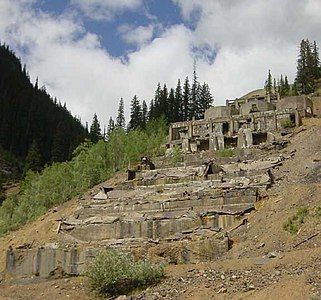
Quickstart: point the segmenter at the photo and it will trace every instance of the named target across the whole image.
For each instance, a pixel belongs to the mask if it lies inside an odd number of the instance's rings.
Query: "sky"
[[[33,83],[38,76],[40,86],[44,85],[49,93],[67,105],[73,115],[80,116],[83,123],[90,122],[96,112],[102,125],[107,124],[109,117],[116,117],[119,100],[122,96],[125,102],[127,121],[129,113],[130,102],[134,95],[148,102],[152,98],[158,82],[175,88],[178,78],[192,77],[194,59],[196,62],[199,81],[208,83],[214,96],[214,105],[223,105],[226,99],[233,99],[255,89],[262,88],[270,68],[274,77],[278,77],[282,74],[288,76],[291,82],[295,78],[298,47],[301,40],[307,38],[321,45],[321,0],[129,0],[0,0],[0,41],[9,45],[26,65]]]

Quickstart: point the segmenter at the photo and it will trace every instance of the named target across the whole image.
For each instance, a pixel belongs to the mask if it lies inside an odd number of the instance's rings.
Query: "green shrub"
[[[316,206],[315,215],[316,217],[320,218],[321,216],[321,208],[319,205],[317,208]]]
[[[308,209],[305,207],[301,208],[300,208],[294,216],[288,218],[286,222],[283,225],[284,230],[285,230],[292,234],[293,235],[297,233],[299,229],[302,225],[304,223],[305,219],[308,214]]]
[[[172,164],[176,165],[178,162],[182,162],[183,158],[182,150],[181,147],[176,145],[176,146],[173,147],[173,151],[172,153],[171,160]]]
[[[286,119],[282,121],[281,122],[282,129],[283,128],[285,129],[292,128],[294,125],[290,119]]]
[[[132,256],[116,250],[106,250],[97,255],[94,259],[93,262],[89,267],[86,273],[90,281],[91,289],[95,292],[101,295],[111,295],[126,294],[136,289],[146,287],[146,286],[158,283],[164,275],[164,267],[161,265],[157,266],[151,264],[147,261],[143,261],[135,262]]]

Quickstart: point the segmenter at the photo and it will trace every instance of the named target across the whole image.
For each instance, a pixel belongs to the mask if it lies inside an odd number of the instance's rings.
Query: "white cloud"
[[[157,25],[152,24],[145,26],[136,26],[138,27],[131,26],[127,24],[122,24],[124,25],[119,26],[118,31],[121,35],[123,40],[128,44],[133,45],[140,47],[145,45],[150,42],[153,38],[154,32],[160,27]]]
[[[83,24],[71,14],[64,13],[58,16],[49,15],[33,8],[32,4],[35,0],[0,0],[0,33],[1,41],[5,42],[13,48],[27,65],[33,80],[39,75],[40,84],[45,84],[49,93],[67,104],[74,114],[80,115],[84,121],[90,121],[96,111],[102,123],[106,124],[110,115],[115,116],[120,97],[124,97],[127,115],[130,101],[135,93],[140,99],[151,100],[158,82],[167,83],[169,87],[175,86],[178,78],[182,79],[192,73],[195,48],[200,49],[204,57],[198,61],[199,80],[208,82],[213,90],[216,103],[221,105],[228,98],[238,97],[250,90],[262,87],[269,68],[276,77],[281,73],[289,75],[290,80],[294,79],[298,44],[302,38],[309,38],[321,45],[320,17],[321,5],[319,0],[304,0],[300,1],[284,0],[214,0],[172,0],[180,5],[182,13],[187,21],[192,17],[196,8],[200,12],[193,31],[182,24],[159,30],[159,25],[152,24],[142,27],[123,27],[121,31],[126,42],[138,46],[137,51],[130,53],[125,63],[119,58],[112,57],[102,46],[98,36],[87,31]],[[115,12],[123,7],[134,9],[141,1],[101,1],[109,11]],[[208,60],[207,55],[212,55],[215,51],[216,57],[214,61]],[[99,3],[95,0],[89,3]]]
[[[142,5],[142,0],[71,0],[71,3],[79,8],[84,12],[86,16],[96,20],[109,20],[113,18],[114,14],[120,13],[126,10],[134,10],[138,8]]]

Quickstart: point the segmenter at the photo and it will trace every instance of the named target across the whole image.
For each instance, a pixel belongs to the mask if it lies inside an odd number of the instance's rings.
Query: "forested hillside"
[[[25,67],[11,50],[5,45],[0,45],[0,145],[6,150],[20,158],[25,159],[30,151],[32,152],[28,156],[36,154],[36,161],[41,165],[53,161],[63,161],[69,158],[72,152],[84,139],[86,135],[86,130],[81,124],[80,120],[72,116],[65,106],[50,97],[44,87],[39,89],[37,81],[34,86],[31,82]]]

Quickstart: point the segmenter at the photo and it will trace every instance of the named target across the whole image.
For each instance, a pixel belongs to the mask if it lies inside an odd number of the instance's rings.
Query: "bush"
[[[286,230],[287,231],[293,235],[297,233],[299,229],[304,222],[306,217],[308,214],[308,209],[305,207],[301,208],[300,208],[294,216],[288,218],[286,222],[283,225],[284,230]]]
[[[286,129],[291,128],[294,126],[294,125],[290,119],[286,119],[282,121],[281,124],[282,128]]]
[[[183,160],[183,155],[181,147],[176,145],[176,146],[173,147],[173,153],[172,151],[171,161],[174,166],[176,166],[178,162],[182,162]]]
[[[138,288],[142,288],[159,282],[164,275],[164,268],[162,265],[158,266],[150,264],[148,261],[143,261],[135,262],[132,256],[116,250],[106,250],[97,255],[88,269],[86,274],[90,280],[91,287],[93,291],[101,295],[111,295],[126,294]]]

